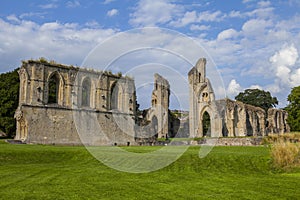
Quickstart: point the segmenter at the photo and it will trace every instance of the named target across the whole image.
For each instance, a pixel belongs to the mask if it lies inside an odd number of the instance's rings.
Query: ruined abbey
[[[291,131],[286,121],[287,119],[287,112],[283,110],[270,108],[267,113],[261,108],[228,99],[215,100],[214,92],[209,80],[206,76],[206,59],[202,58],[196,64],[196,66],[191,69],[188,75],[190,90],[190,114],[189,119],[190,137],[201,137],[205,136],[216,137],[229,137],[252,136],[264,136],[270,133],[283,133]],[[209,116],[210,124],[208,131],[203,131],[203,119],[205,115]]]
[[[63,65],[51,62],[29,60],[23,62],[19,71],[20,85],[19,106],[15,113],[17,124],[16,140],[21,140],[26,143],[88,145],[136,145],[146,143],[154,143],[159,138],[167,139],[174,136],[187,137],[229,137],[252,136],[264,136],[270,133],[280,133],[289,132],[289,127],[286,121],[288,115],[285,111],[277,109],[269,109],[267,113],[263,109],[228,99],[216,100],[213,89],[206,75],[206,59],[201,58],[188,74],[190,90],[190,108],[188,120],[181,123],[179,119],[174,119],[169,110],[170,85],[168,81],[158,74],[154,74],[154,86],[151,101],[151,108],[142,112],[138,110],[134,79],[113,74],[109,72],[84,69],[76,67]],[[208,128],[204,126],[204,118],[208,119],[211,124]],[[177,134],[180,129],[183,133]]]

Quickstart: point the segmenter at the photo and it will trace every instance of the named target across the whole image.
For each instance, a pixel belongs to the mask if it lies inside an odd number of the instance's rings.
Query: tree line
[[[14,118],[14,113],[18,106],[19,98],[19,88],[20,84],[18,72],[18,68],[10,72],[0,74],[0,131],[6,133],[8,137],[14,137],[16,130],[16,122]],[[263,108],[266,112],[270,108],[276,107],[278,105],[278,101],[276,97],[272,97],[270,92],[258,89],[247,89],[243,92],[240,92],[235,98],[235,99],[244,103]],[[292,88],[292,89],[287,99],[290,103],[284,108],[288,113],[288,117],[287,121],[290,126],[292,131],[300,131],[300,86]]]

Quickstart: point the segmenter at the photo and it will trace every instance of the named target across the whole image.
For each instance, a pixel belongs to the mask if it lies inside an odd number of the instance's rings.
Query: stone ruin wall
[[[228,99],[215,100],[214,92],[209,80],[206,76],[206,58],[201,58],[191,70],[188,75],[189,76],[190,94],[190,137],[202,137],[206,134],[212,137],[233,137],[256,136],[264,136],[273,133],[282,133],[289,132],[290,129],[287,123],[287,112],[283,110],[279,109],[270,108],[267,113],[261,108]],[[203,117],[205,112],[209,114],[210,118],[210,129],[209,133],[204,133],[203,128]]]
[[[68,144],[79,145],[83,143],[89,145],[120,145],[154,143],[157,138],[165,138],[176,135],[178,129],[189,130],[189,134],[181,133],[190,137],[204,137],[202,120],[204,113],[208,113],[210,117],[210,132],[208,136],[219,137],[264,136],[271,133],[280,133],[289,132],[289,127],[287,123],[287,112],[277,109],[269,109],[267,114],[263,109],[228,99],[215,100],[215,95],[209,80],[206,76],[206,60],[202,57],[191,70],[188,75],[190,88],[190,110],[188,118],[181,121],[175,119],[170,115],[169,106],[170,86],[168,81],[158,74],[154,74],[154,87],[151,100],[152,105],[144,114],[140,120],[137,115],[136,98],[134,80],[130,78],[118,76],[107,72],[99,72],[76,67],[30,60],[23,63],[19,71],[20,81],[20,93],[19,106],[15,114],[17,122],[17,131],[15,139],[24,141],[28,143],[55,144]],[[50,91],[50,83],[53,78],[55,80],[56,88],[55,102],[51,102]],[[86,133],[78,135],[78,131]]]
[[[136,140],[139,144],[143,144],[147,143],[150,144],[154,144],[157,138],[162,138],[167,139],[171,135],[170,130],[170,125],[171,123],[169,115],[169,108],[170,88],[170,84],[165,78],[160,75],[156,73],[154,76],[154,87],[152,92],[151,101],[151,106],[149,109],[145,110],[144,115],[141,121],[135,129],[136,133]]]
[[[134,83],[133,79],[120,77],[109,73],[99,72],[68,66],[57,64],[53,64],[30,60],[23,63],[19,71],[20,81],[20,95],[19,106],[15,114],[17,122],[17,130],[15,139],[24,141],[28,143],[59,144],[82,144],[82,142],[93,145],[111,145],[111,143],[123,144],[134,143],[134,127],[136,107],[136,101]],[[111,134],[105,134],[105,137],[98,137],[96,133],[80,139],[75,125],[74,116],[80,119],[80,116],[91,116],[99,123],[103,134],[108,132]],[[56,81],[56,102],[49,102],[49,83],[53,76]],[[123,127],[116,123],[116,118],[120,116],[129,122]],[[84,119],[83,122],[90,123]],[[88,84],[84,85],[85,81]]]

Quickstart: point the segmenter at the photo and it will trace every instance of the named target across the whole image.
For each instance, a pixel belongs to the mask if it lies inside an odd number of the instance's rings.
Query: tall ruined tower
[[[215,97],[214,92],[212,88],[209,80],[206,76],[206,58],[200,58],[194,67],[190,71],[188,74],[189,84],[190,109],[189,115],[190,137],[202,137],[206,135],[209,136],[218,136],[215,130],[221,129],[222,125],[219,118],[218,113],[216,113]],[[210,125],[208,130],[204,132],[203,121],[204,116],[209,116]]]
[[[155,75],[154,73],[154,89],[153,89],[151,101],[152,105],[147,117],[151,122],[154,130],[154,134],[159,138],[167,138],[168,133],[169,129],[169,124],[168,113],[169,105],[170,87],[169,82],[164,78],[160,75],[156,73]]]

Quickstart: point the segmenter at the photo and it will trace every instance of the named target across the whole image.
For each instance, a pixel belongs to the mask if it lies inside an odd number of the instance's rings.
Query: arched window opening
[[[90,107],[88,106],[90,106],[90,102],[91,86],[91,82],[89,78],[87,78],[83,81],[82,86],[82,106]]]
[[[51,104],[57,104],[58,102],[59,86],[59,78],[57,73],[54,73],[50,78],[48,84],[48,103]]]
[[[117,84],[115,84],[112,86],[111,93],[111,108],[112,110],[120,108],[118,107],[119,93],[119,89]]]
[[[201,73],[199,73],[198,76],[199,77],[198,81],[200,84],[201,80]]]
[[[253,129],[252,125],[250,121],[250,117],[248,112],[246,112],[246,122],[247,136],[253,136]]]
[[[209,113],[206,111],[205,111],[202,118],[202,124],[203,136],[207,136],[210,137],[211,135],[211,122]]]

